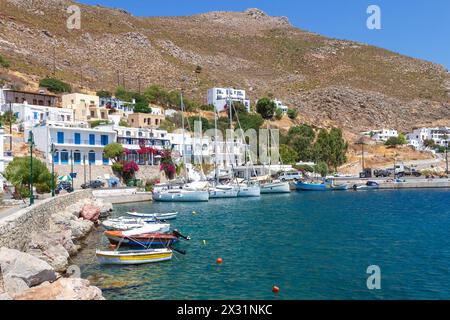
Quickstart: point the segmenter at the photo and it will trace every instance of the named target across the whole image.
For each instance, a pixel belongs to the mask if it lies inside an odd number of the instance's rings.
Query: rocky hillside
[[[252,100],[266,94],[271,94],[298,108],[302,119],[312,121],[317,125],[336,124],[353,131],[385,126],[407,129],[417,125],[450,120],[450,76],[444,68],[436,64],[399,55],[383,49],[354,42],[331,39],[292,27],[286,17],[271,17],[256,8],[242,12],[215,12],[186,17],[161,17],[149,18],[135,17],[123,10],[94,6],[79,5],[81,9],[81,30],[70,30],[66,28],[67,7],[75,2],[67,0],[0,0],[0,54],[11,61],[11,69],[19,75],[0,69],[3,78],[21,81],[38,81],[42,76],[52,74],[55,56],[56,76],[70,82],[75,88],[82,85],[89,89],[114,89],[119,81],[129,89],[137,90],[151,84],[158,84],[168,89],[183,88],[199,102],[205,102],[207,88],[214,85],[246,88]],[[198,65],[202,68],[200,73],[194,72]]]

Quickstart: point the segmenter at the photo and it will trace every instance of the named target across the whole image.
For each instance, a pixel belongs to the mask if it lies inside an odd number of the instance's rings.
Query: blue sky
[[[114,0],[82,0],[78,2],[89,4],[100,4],[111,7],[123,8],[135,15],[142,16],[161,16],[188,15],[212,11],[242,11],[248,8],[255,7],[259,8],[271,15],[287,16],[294,26],[334,38],[353,40],[378,46],[403,54],[435,62],[443,65],[450,70],[450,0],[434,0],[430,1],[420,0],[305,0],[166,0],[130,0],[126,1]],[[367,7],[372,4],[381,7],[381,30],[369,30],[366,26],[366,21],[369,16],[366,12]]]

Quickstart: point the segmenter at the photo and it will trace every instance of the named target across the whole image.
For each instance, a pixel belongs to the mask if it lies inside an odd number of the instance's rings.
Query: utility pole
[[[446,141],[445,155],[446,157],[446,174],[450,173],[449,172],[448,154],[448,141]]]
[[[54,44],[53,49],[53,75],[55,78],[56,72],[56,48]]]
[[[71,174],[70,172],[71,180],[71,185],[73,191],[74,189],[74,175],[73,170],[74,172],[73,164],[74,166],[73,155],[73,150],[70,151],[71,168]]]
[[[86,156],[87,155],[83,154],[83,161],[84,173],[83,177],[84,175],[84,185],[86,185]]]
[[[28,142],[30,146],[30,175],[29,182],[30,192],[30,196],[29,200],[30,202],[30,206],[34,204],[33,184],[33,152],[34,140],[33,133],[30,129],[29,133],[29,137]]]
[[[10,148],[9,148],[12,153],[12,103],[10,100],[9,105],[9,121],[10,137],[9,136],[10,143]]]
[[[55,197],[55,183],[54,166],[54,162],[55,146],[53,142],[52,142],[51,146],[52,164],[52,197]]]

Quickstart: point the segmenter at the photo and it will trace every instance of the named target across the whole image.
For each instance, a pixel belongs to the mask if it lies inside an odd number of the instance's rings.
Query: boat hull
[[[236,188],[230,187],[232,188],[215,188],[210,190],[209,193],[209,197],[210,199],[227,198],[236,198],[238,195],[238,191],[240,191]]]
[[[289,182],[281,182],[279,183],[269,183],[262,185],[261,186],[260,194],[282,193],[290,193],[290,187]]]
[[[142,218],[144,221],[149,222],[153,222],[157,220],[172,220],[177,218],[177,212],[173,213],[158,213],[150,214],[134,212],[127,212],[128,215],[135,217]]]
[[[241,187],[239,188],[238,197],[260,197],[261,191],[260,187],[258,186],[244,186],[246,187]]]
[[[153,263],[171,260],[172,256],[172,251],[167,249],[162,249],[158,250],[150,250],[128,251],[104,251],[96,250],[96,256],[99,263],[105,265],[131,265]]]
[[[130,237],[124,236],[121,232],[109,231],[104,233],[109,242],[114,245],[126,246],[137,247],[147,247],[154,248],[167,247],[176,243],[179,241],[177,237],[169,234],[154,234],[131,236]]]
[[[297,190],[308,191],[339,191],[339,190],[343,191],[348,190],[348,185],[334,185],[313,183],[295,182],[295,186]]]
[[[157,202],[205,202],[209,201],[209,191],[185,191],[181,190],[174,192],[167,191],[155,192],[153,195],[153,200]]]

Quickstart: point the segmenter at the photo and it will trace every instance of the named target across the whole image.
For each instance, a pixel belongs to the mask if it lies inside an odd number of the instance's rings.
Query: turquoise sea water
[[[171,224],[192,237],[191,241],[183,241],[177,246],[188,251],[185,257],[176,253],[172,261],[155,264],[122,267],[100,266],[93,259],[93,247],[87,249],[77,258],[81,264],[82,274],[104,290],[107,299],[450,299],[450,190],[413,190],[408,191],[330,192],[295,192],[285,195],[265,195],[260,198],[214,200],[200,204],[145,203],[116,206],[114,215],[120,215],[134,207],[141,212],[179,212],[179,217]],[[381,290],[370,291],[365,284],[368,276],[366,272],[368,265],[378,265],[381,269]],[[270,290],[276,284],[281,290],[277,296]],[[223,259],[223,265],[215,264],[218,257]]]

